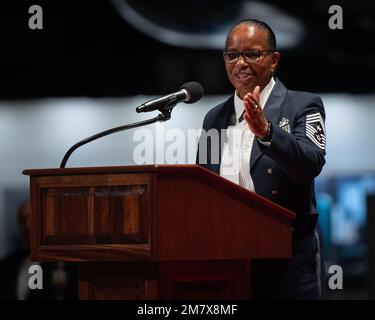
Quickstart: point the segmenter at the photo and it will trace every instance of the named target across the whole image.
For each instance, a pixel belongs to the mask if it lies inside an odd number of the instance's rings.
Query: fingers
[[[255,109],[259,107],[260,107],[259,99],[255,99],[257,98],[251,93],[249,93],[245,95],[244,100],[244,104],[246,108],[246,106],[250,109]]]
[[[259,122],[260,123],[262,123],[264,119],[263,111],[261,107],[259,105],[258,107],[258,102],[253,99],[245,97],[244,102],[244,118],[248,123],[250,122],[255,124]]]
[[[264,116],[262,107],[260,106],[259,91],[259,86],[256,86],[252,94],[251,91],[245,95],[244,100],[244,118],[247,123],[249,128],[255,135],[260,136],[263,134],[264,128],[268,124]]]
[[[260,99],[260,86],[256,86],[253,92],[253,95],[258,102]]]
[[[255,107],[259,106],[260,102],[260,86],[256,86],[251,94],[251,92],[250,92],[245,95],[244,100],[251,100],[248,102],[252,102],[254,107]]]
[[[243,115],[245,121],[248,123],[251,122],[251,118],[248,113],[244,113],[244,117]]]

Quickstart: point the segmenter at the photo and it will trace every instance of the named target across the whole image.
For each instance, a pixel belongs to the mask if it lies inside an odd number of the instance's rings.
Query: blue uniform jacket
[[[325,112],[321,97],[311,93],[288,90],[278,78],[264,108],[264,113],[267,120],[272,122],[272,144],[268,147],[264,146],[255,138],[252,148],[249,166],[256,193],[296,213],[298,221],[307,221],[306,217],[316,214],[316,203],[314,187],[314,178],[320,173],[325,162],[325,136],[319,137],[324,139],[323,147],[312,141],[306,134],[306,116],[319,112],[324,122],[325,118]],[[219,130],[227,128],[231,116],[234,112],[234,96],[209,111],[205,117],[203,125],[204,130],[216,129]],[[207,139],[207,163],[199,163],[199,153],[202,148],[198,148],[197,163],[219,174],[220,168],[222,142],[219,137],[219,163],[211,162],[211,140]],[[201,139],[199,145],[203,144]]]

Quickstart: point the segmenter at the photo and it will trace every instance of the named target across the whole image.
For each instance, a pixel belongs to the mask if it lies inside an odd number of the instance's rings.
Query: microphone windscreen
[[[204,91],[202,86],[200,83],[196,82],[188,82],[181,86],[179,90],[184,89],[188,92],[189,96],[187,101],[184,102],[186,103],[193,103],[199,100],[200,100],[203,95]]]

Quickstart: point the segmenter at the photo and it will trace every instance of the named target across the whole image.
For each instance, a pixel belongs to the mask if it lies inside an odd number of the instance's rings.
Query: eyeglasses
[[[235,64],[238,60],[241,54],[245,62],[250,63],[257,62],[261,59],[260,58],[262,55],[275,52],[274,50],[246,50],[241,52],[231,51],[224,51],[223,53],[223,57],[225,62],[231,64]]]

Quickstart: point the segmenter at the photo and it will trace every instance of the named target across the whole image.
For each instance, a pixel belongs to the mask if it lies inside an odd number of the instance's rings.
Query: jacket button
[[[271,194],[272,192],[272,195],[277,196],[279,194],[278,190],[272,190]]]
[[[272,174],[273,170],[272,168],[268,168],[267,170],[268,174]]]

